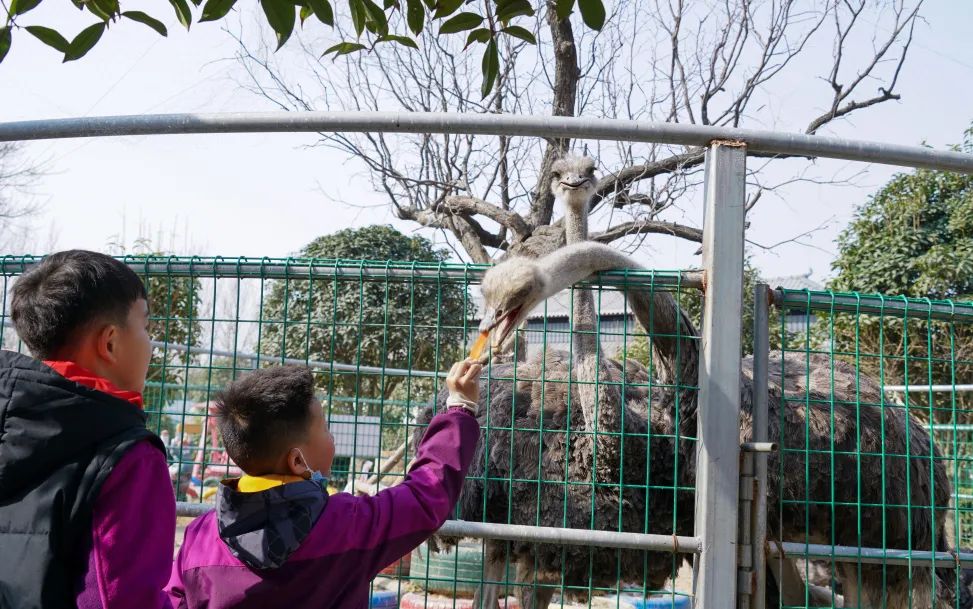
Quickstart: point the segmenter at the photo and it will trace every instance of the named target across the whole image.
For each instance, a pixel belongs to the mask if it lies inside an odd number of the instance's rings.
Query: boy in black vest
[[[37,359],[4,350],[0,354],[0,608],[72,607],[108,609],[164,607],[168,602],[162,591],[171,569],[175,528],[174,498],[162,442],[146,429],[141,397],[151,353],[146,289],[137,275],[123,263],[103,254],[74,250],[51,255],[20,278],[13,288],[11,315],[19,337]]]

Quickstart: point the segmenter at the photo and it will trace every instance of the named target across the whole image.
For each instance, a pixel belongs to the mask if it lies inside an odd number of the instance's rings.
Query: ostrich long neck
[[[652,346],[656,356],[654,360],[656,374],[662,383],[681,387],[680,393],[687,394],[697,381],[698,371],[698,331],[688,316],[677,304],[672,294],[658,290],[649,291],[630,287],[624,290],[635,317],[652,338]],[[625,255],[606,245],[592,242],[570,244],[537,261],[540,269],[548,278],[544,296],[549,297],[598,272],[620,269],[638,269],[642,267]],[[681,397],[683,408],[690,408],[695,401]]]
[[[578,383],[578,395],[586,431],[593,433],[593,441],[597,447],[597,456],[602,462],[613,463],[620,455],[620,439],[615,433],[622,431],[623,421],[622,411],[625,405],[617,388],[605,383],[610,377],[600,352],[600,341],[595,331],[595,310],[592,292],[588,287],[575,290],[573,295],[572,320],[575,378]],[[582,246],[587,243],[588,225],[587,200],[579,205],[566,205],[567,212],[565,222],[567,248]],[[588,446],[585,442],[575,448],[581,451],[580,458],[587,457]],[[579,279],[575,277],[561,278],[572,280],[567,286],[573,285]],[[578,266],[571,262],[568,266]]]
[[[594,357],[598,355],[599,343],[595,330],[595,311],[593,295],[590,289],[582,288],[574,291],[572,302],[572,314],[571,318],[573,330],[574,357],[576,361],[581,361],[587,357]],[[566,243],[568,247],[586,242],[588,238],[588,228],[587,203],[580,205],[566,205],[565,228]],[[585,379],[593,382],[597,379]]]

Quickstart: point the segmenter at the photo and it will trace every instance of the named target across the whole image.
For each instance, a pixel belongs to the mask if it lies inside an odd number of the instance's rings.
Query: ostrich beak
[[[479,332],[491,332],[498,323],[495,318],[496,311],[490,309],[481,321],[478,328]]]
[[[570,176],[560,182],[562,186],[568,189],[579,189],[589,182],[589,178],[582,176]]]

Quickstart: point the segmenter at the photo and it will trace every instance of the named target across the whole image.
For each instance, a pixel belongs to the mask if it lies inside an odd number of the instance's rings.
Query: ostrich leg
[[[498,559],[502,555],[496,542],[484,540],[484,556],[482,576],[481,582],[474,593],[472,605],[473,609],[500,609],[499,602],[499,592],[504,572],[504,561]]]
[[[776,591],[780,598],[776,600],[768,599],[767,607],[779,606],[805,606],[805,600],[808,607],[842,607],[842,597],[838,595],[833,595],[831,589],[806,583],[800,574],[799,569],[794,559],[790,558],[776,558],[768,560],[767,565],[772,575],[773,582],[769,582],[776,586]]]
[[[521,609],[548,609],[552,599],[554,590],[552,588],[539,586],[536,580],[536,573],[531,565],[524,561],[518,563],[516,571],[516,579],[519,585],[516,592],[519,605]]]

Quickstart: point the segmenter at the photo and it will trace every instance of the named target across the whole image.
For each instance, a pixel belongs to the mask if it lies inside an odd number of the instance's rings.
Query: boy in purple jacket
[[[95,252],[75,250],[52,254],[19,278],[13,289],[11,315],[19,337],[37,359],[9,351],[0,351],[0,608],[155,609],[169,605],[163,589],[171,568],[175,529],[174,497],[163,446],[159,438],[146,429],[141,396],[151,355],[146,289],[137,274],[120,261]]]
[[[328,496],[326,485],[334,454],[334,443],[318,401],[314,398],[312,373],[305,367],[277,367],[257,370],[228,386],[217,399],[219,427],[228,454],[246,474],[220,484],[216,510],[197,519],[188,527],[167,588],[175,607],[212,609],[281,607],[314,609],[368,607],[370,582],[380,571],[414,549],[446,521],[457,500],[478,440],[479,426],[472,410],[478,397],[479,364],[467,361],[454,364],[446,381],[451,393],[444,411],[433,418],[417,448],[415,460],[402,483],[370,497],[356,497],[346,493]]]

